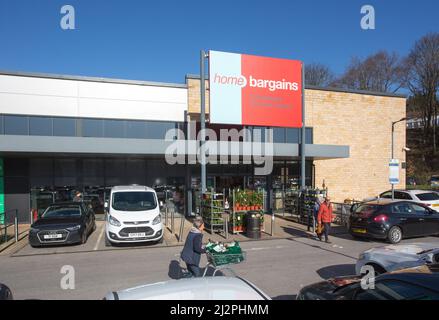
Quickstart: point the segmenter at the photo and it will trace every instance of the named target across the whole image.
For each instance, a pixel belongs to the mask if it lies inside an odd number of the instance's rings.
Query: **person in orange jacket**
[[[320,206],[317,219],[319,226],[323,225],[324,230],[323,231],[325,238],[325,242],[327,243],[331,243],[329,240],[329,234],[331,226],[331,224],[333,220],[333,209],[330,198],[327,196],[324,201]],[[322,234],[318,235],[320,242],[322,239]]]

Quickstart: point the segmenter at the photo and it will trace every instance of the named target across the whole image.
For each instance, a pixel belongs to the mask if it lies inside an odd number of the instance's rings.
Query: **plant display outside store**
[[[249,211],[259,211],[262,230],[264,223],[263,204],[264,195],[262,191],[258,191],[245,189],[244,190],[238,189],[233,191],[233,204],[232,202],[233,213],[231,217],[231,224],[233,233],[237,233],[246,231],[246,216]]]

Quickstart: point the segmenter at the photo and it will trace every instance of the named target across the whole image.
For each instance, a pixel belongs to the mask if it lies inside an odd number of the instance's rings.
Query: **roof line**
[[[17,76],[43,78],[52,79],[85,81],[94,82],[124,84],[134,85],[153,86],[169,87],[178,88],[187,88],[187,84],[183,83],[169,83],[148,81],[132,80],[112,78],[98,77],[83,76],[65,75],[58,74],[30,72],[14,71],[8,71],[0,70],[0,75]]]
[[[402,98],[406,99],[408,95],[401,94],[382,92],[381,92],[362,90],[349,89],[332,87],[324,87],[309,85],[305,85],[305,89],[312,90],[329,91],[336,92],[349,93],[367,95],[381,96],[390,97]],[[186,77],[186,81],[187,83],[187,79],[200,79],[200,75],[191,74],[187,74]],[[206,74],[206,80],[208,80],[208,76]]]

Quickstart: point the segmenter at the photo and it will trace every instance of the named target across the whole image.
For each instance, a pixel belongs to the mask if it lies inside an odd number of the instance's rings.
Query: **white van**
[[[109,201],[105,203],[106,213],[106,238],[105,244],[109,246],[114,243],[148,242],[153,241],[162,242],[164,229],[161,221],[160,208],[156,193],[152,188],[136,185],[129,186],[116,186],[111,189]]]

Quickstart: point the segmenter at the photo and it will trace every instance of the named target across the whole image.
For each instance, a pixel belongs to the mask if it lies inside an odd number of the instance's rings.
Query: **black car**
[[[38,220],[32,224],[29,234],[29,242],[32,247],[37,247],[45,245],[57,245],[64,244],[85,243],[89,235],[96,229],[95,216],[93,209],[82,202],[67,202],[63,203],[56,203],[49,206]]]
[[[363,289],[361,282],[361,276],[353,276],[334,278],[302,288],[296,299],[299,300],[439,300],[439,265],[429,265],[387,273],[379,276],[374,279],[374,287],[369,287],[369,289]]]
[[[422,204],[406,201],[385,199],[366,202],[355,206],[349,220],[349,231],[354,238],[362,237],[387,240],[393,244],[398,243],[404,238],[437,235],[439,234],[439,213]]]

